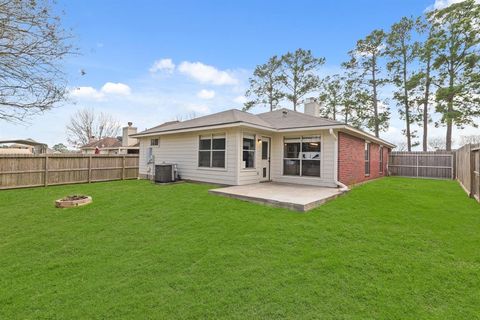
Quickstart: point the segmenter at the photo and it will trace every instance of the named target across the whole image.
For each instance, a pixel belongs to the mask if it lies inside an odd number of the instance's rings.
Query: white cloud
[[[121,83],[117,83],[107,82],[102,86],[101,91],[102,93],[106,94],[117,95],[121,95],[125,96],[131,94],[131,90],[129,86],[125,84]]]
[[[427,11],[444,9],[445,8],[455,3],[463,2],[465,0],[435,0],[434,4],[426,8]],[[480,4],[480,0],[476,0],[475,2]]]
[[[72,96],[77,98],[84,99],[100,100],[103,99],[103,94],[95,89],[95,88],[88,86],[84,86],[82,87],[78,87],[71,90],[70,93]]]
[[[234,102],[238,104],[243,104],[247,102],[247,98],[245,96],[241,95],[242,96],[238,96],[233,99]]]
[[[175,65],[172,60],[173,59],[167,58],[164,59],[156,60],[152,66],[149,70],[151,73],[155,73],[160,71],[164,71],[168,73],[173,73],[174,69],[175,69]]]
[[[205,100],[211,99],[215,97],[215,91],[213,90],[209,90],[203,89],[197,93],[197,97],[201,99],[207,99]]]
[[[70,94],[74,97],[81,99],[90,100],[95,100],[99,101],[104,100],[108,96],[127,96],[131,94],[131,88],[127,85],[122,83],[118,83],[106,82],[99,91],[91,86],[84,86],[75,88],[70,91]]]
[[[215,67],[198,62],[194,62],[184,61],[179,66],[179,71],[184,74],[202,83],[207,83],[215,85],[233,85],[238,83],[238,80],[229,73],[229,72],[216,69]]]

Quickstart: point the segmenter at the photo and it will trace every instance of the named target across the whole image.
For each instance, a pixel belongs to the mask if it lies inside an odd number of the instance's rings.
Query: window
[[[284,175],[320,177],[321,151],[321,140],[319,136],[312,136],[314,137],[286,138],[284,141]]]
[[[242,156],[243,164],[243,168],[255,168],[255,135],[248,134],[244,134],[243,137],[243,158]]]
[[[225,159],[226,139],[224,134],[216,134],[210,135],[200,136],[199,141],[199,147],[198,166],[202,167],[225,168]]]
[[[262,160],[268,160],[269,148],[269,142],[267,141],[262,141]]]
[[[383,173],[383,148],[381,145],[379,148],[379,172],[382,173]]]
[[[151,139],[150,142],[150,146],[158,146],[159,144],[159,139],[157,138],[155,139]]]
[[[369,142],[365,142],[365,174],[366,176],[370,175],[370,144]]]

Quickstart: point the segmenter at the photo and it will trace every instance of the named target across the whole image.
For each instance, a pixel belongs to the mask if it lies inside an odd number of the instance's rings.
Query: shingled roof
[[[368,137],[374,140],[378,140],[388,145],[393,146],[393,144],[376,137],[368,133],[335,120],[318,117],[284,108],[273,111],[257,114],[253,114],[236,109],[232,109],[193,119],[185,121],[173,121],[165,123],[130,136],[135,137],[151,136],[157,134],[168,134],[178,132],[200,130],[210,128],[240,125],[251,126],[268,131],[280,131],[297,130],[323,127],[340,129],[355,132],[360,135]]]
[[[220,125],[240,123],[249,124],[269,129],[281,129],[324,126],[342,124],[341,122],[312,116],[302,113],[283,108],[275,111],[263,113],[257,115],[235,109],[232,109],[217,113],[185,121],[176,121],[168,122],[131,136],[139,136],[154,133],[162,133],[187,129],[199,128]]]
[[[269,123],[272,128],[277,129],[289,129],[298,128],[319,127],[323,126],[340,125],[344,123],[340,123],[342,122],[314,116],[299,112],[284,108],[270,112],[267,112],[256,115],[266,122]]]
[[[121,147],[122,145],[121,141],[119,139],[111,137],[107,137],[96,141],[91,142],[79,148],[82,149],[87,149],[104,148]]]

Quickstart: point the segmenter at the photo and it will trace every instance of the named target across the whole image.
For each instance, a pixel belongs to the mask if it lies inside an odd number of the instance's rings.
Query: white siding
[[[153,154],[155,158],[155,164],[166,163],[175,163],[178,167],[178,172],[182,179],[192,180],[231,185],[237,184],[237,158],[238,154],[237,141],[237,135],[236,131],[232,129],[212,132],[207,131],[191,133],[173,134],[159,136],[159,146],[153,146]],[[199,135],[211,134],[212,133],[226,133],[226,168],[198,168],[198,153]],[[140,169],[139,171],[141,175],[151,175],[153,172],[153,168],[149,169],[147,155],[150,144],[150,139],[156,137],[140,138]]]
[[[159,146],[153,146],[153,152],[156,164],[164,162],[177,164],[181,178],[185,179],[230,185],[241,185],[257,183],[261,181],[261,144],[257,140],[263,136],[271,137],[271,161],[270,176],[272,181],[313,185],[332,187],[336,187],[334,174],[335,148],[335,141],[328,131],[306,131],[293,134],[273,133],[252,130],[247,128],[233,128],[220,132],[226,134],[226,169],[210,168],[198,168],[198,143],[199,135],[214,133],[220,133],[219,131],[212,132],[210,131],[165,135],[157,137],[140,138],[140,175],[149,175],[153,174],[153,166],[147,166],[147,150],[150,145],[150,138],[159,138]],[[321,178],[287,176],[283,176],[283,145],[284,137],[295,137],[317,135],[322,136],[321,163]],[[255,169],[242,169],[243,132],[256,135],[256,150]]]
[[[335,139],[330,135],[328,131],[306,131],[292,134],[275,134],[272,143],[271,177],[273,181],[288,183],[293,183],[313,185],[332,187],[336,187],[334,174],[335,144]],[[320,135],[322,140],[321,153],[321,178],[310,177],[284,176],[283,173],[283,141],[284,137],[292,137],[309,136],[312,135]]]
[[[261,131],[257,131],[247,128],[243,129],[239,129],[238,135],[239,137],[239,145],[241,149],[239,155],[238,161],[239,165],[239,179],[238,184],[241,185],[252,184],[260,182],[262,173],[261,144],[262,143],[257,141],[263,136],[273,138],[272,133],[265,132]],[[256,149],[255,156],[255,168],[242,168],[243,158],[243,133],[255,135],[255,145]]]

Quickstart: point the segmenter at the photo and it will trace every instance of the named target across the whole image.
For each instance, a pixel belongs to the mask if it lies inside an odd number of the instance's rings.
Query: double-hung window
[[[255,168],[255,149],[256,151],[255,144],[256,146],[255,139],[255,135],[248,134],[244,134],[243,137],[243,153],[242,158],[243,164],[243,168]]]
[[[225,168],[225,157],[226,141],[225,134],[214,134],[212,135],[204,135],[200,136],[199,140],[199,144],[198,167]]]
[[[310,137],[290,138],[284,138],[284,175],[320,177],[321,171],[321,138],[318,136],[308,136]]]
[[[383,166],[384,168],[383,159],[383,148],[381,145],[379,148],[379,172],[382,173],[383,173]]]
[[[370,175],[370,144],[369,142],[365,142],[365,174],[366,176]]]

